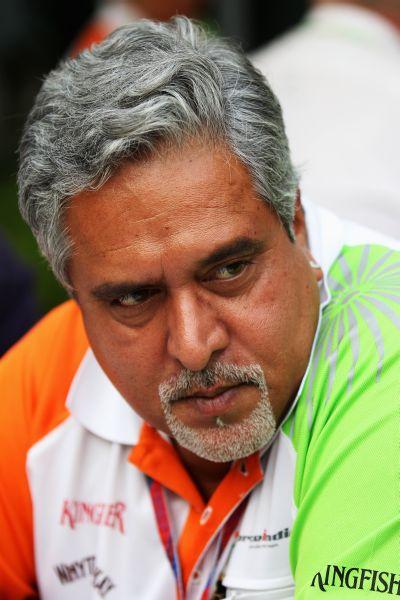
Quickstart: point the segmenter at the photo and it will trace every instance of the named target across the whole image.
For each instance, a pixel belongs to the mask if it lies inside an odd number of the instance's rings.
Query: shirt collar
[[[313,257],[320,266],[323,272],[323,278],[320,284],[320,299],[319,318],[306,370],[304,374],[295,398],[276,433],[275,437],[277,436],[282,427],[296,407],[299,398],[303,390],[310,368],[321,326],[323,309],[331,301],[331,294],[329,289],[327,277],[331,266],[339,254],[344,242],[344,222],[332,213],[302,198],[302,203],[305,214],[308,240],[310,250]]]
[[[85,355],[75,376],[68,394],[66,404],[73,417],[90,432],[106,440],[131,446],[137,443],[143,421],[131,408],[105,374],[90,348]]]
[[[344,235],[344,221],[339,218],[331,212],[320,207],[312,203],[306,199],[302,199],[303,209],[304,207],[307,231],[310,250],[314,258],[321,267],[325,278],[332,264],[339,254],[343,245]]]

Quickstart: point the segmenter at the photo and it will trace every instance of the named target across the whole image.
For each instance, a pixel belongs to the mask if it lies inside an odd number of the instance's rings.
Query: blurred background
[[[53,278],[44,260],[39,256],[34,239],[20,217],[17,209],[16,190],[17,148],[23,124],[43,77],[61,58],[102,37],[107,31],[107,27],[117,26],[130,17],[147,13],[160,19],[179,12],[195,16],[206,22],[214,31],[235,37],[248,52],[272,39],[296,23],[305,11],[305,0],[280,0],[276,3],[263,0],[223,0],[171,2],[167,0],[140,1],[129,3],[85,0],[0,0],[0,234],[17,254],[15,260],[33,269],[33,279],[28,277],[38,315],[42,314],[65,298],[65,293]],[[28,274],[20,264],[20,278]]]

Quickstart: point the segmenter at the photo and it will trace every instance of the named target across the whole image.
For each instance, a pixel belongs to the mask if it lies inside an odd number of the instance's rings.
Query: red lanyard
[[[173,534],[171,521],[168,510],[164,489],[160,483],[147,476],[147,480],[149,488],[160,537],[175,577],[176,584],[177,600],[185,600],[185,593],[182,570],[177,547],[176,538]],[[244,511],[247,502],[247,498],[235,509],[220,532],[218,538],[218,547],[217,556],[213,568],[200,600],[210,600],[212,588],[218,566],[218,562],[231,538]]]

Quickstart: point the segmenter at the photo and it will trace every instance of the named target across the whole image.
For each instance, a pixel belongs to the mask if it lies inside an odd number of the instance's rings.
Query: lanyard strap
[[[219,561],[234,533],[247,504],[248,496],[242,502],[232,513],[225,524],[219,535],[217,556],[215,561],[205,589],[201,597],[201,600],[210,600],[211,596],[211,587],[213,584],[218,566]],[[233,545],[231,549],[232,551]]]
[[[149,488],[160,537],[173,571],[176,583],[177,596],[177,600],[184,600],[185,598],[182,571],[176,541],[172,531],[171,523],[164,491],[160,483],[147,476],[147,481]]]
[[[185,600],[185,592],[181,565],[175,536],[173,535],[172,526],[164,490],[161,484],[148,476],[146,476],[160,537],[175,577],[176,584],[177,600]],[[247,497],[233,512],[220,532],[217,541],[218,546],[217,555],[214,565],[200,600],[210,600],[211,588],[213,584],[219,561],[235,530],[247,504]]]

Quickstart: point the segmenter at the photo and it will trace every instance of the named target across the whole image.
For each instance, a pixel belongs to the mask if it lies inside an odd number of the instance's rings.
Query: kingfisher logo
[[[327,565],[323,573],[319,572],[314,575],[311,583],[311,587],[318,588],[323,592],[329,591],[329,588],[345,588],[351,590],[362,590],[400,596],[400,576],[399,574],[365,568],[351,567],[332,565]]]
[[[121,502],[107,503],[95,503],[73,500],[64,500],[61,511],[60,524],[69,527],[74,530],[79,525],[87,523],[99,526],[103,526],[118,530],[120,533],[125,534],[124,517],[126,507],[125,503]]]
[[[290,528],[285,528],[273,534],[269,534],[265,528],[261,534],[251,535],[242,535],[238,532],[236,535],[236,542],[245,542],[250,543],[250,548],[269,547],[276,546],[279,541],[290,537]]]

